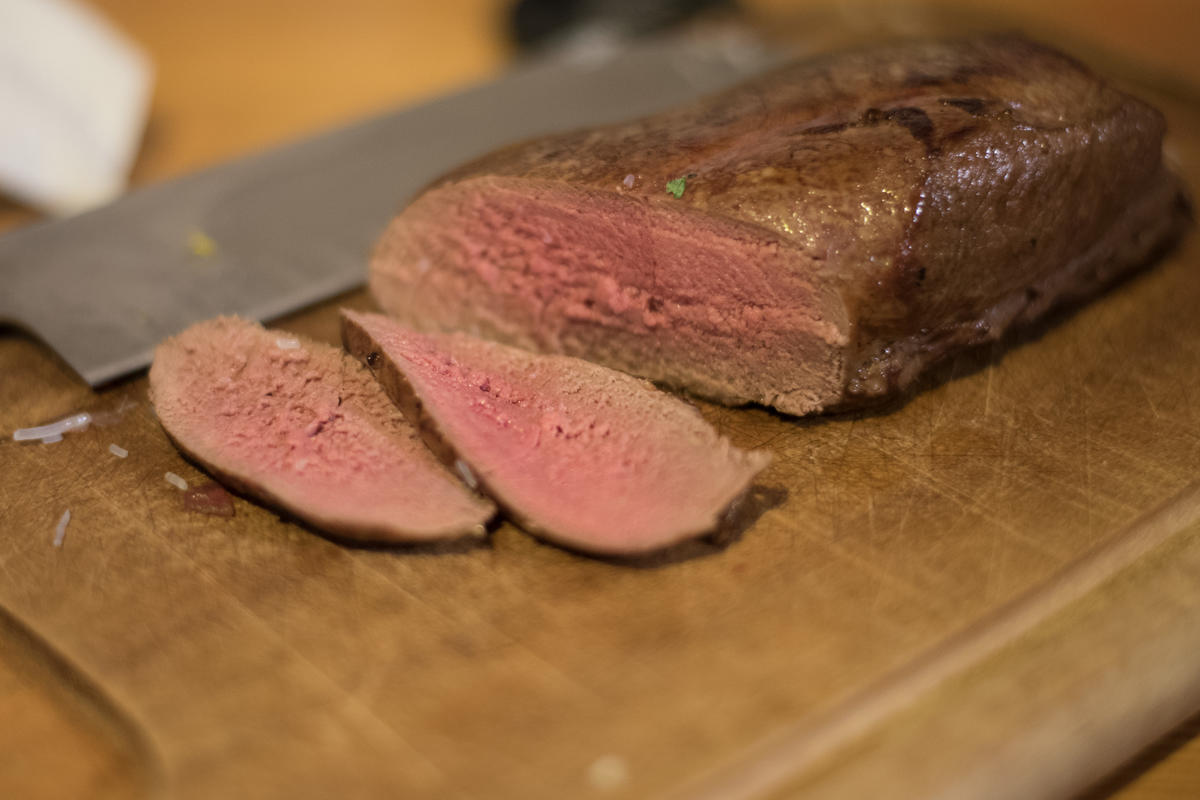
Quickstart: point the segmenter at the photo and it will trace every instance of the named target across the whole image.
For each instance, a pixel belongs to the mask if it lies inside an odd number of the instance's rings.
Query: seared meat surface
[[[621,125],[561,134],[511,146],[456,170],[433,185],[392,222],[371,265],[371,288],[386,312],[421,330],[462,330],[535,350],[579,356],[727,403],[758,402],[796,415],[876,401],[906,388],[927,366],[965,347],[997,338],[1014,325],[1030,322],[1064,299],[1093,294],[1145,260],[1178,232],[1186,216],[1179,185],[1162,164],[1163,115],[1110,86],[1070,57],[1013,35],[925,41],[839,54],[786,67],[691,106]]]

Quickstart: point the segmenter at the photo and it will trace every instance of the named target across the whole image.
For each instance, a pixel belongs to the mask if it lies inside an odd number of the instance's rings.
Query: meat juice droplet
[[[236,514],[232,496],[221,486],[213,482],[209,482],[189,490],[182,495],[182,505],[184,510],[196,512],[213,516],[232,517]]]

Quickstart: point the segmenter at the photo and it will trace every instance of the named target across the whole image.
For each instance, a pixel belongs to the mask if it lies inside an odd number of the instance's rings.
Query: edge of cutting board
[[[1200,709],[1200,672],[1186,656],[1200,651],[1200,483],[1193,483],[1039,586],[935,646],[884,679],[818,714],[772,733],[732,759],[668,793],[671,800],[732,800],[792,797],[970,797],[976,800],[1056,798],[1083,791]],[[931,740],[946,757],[928,758]],[[1160,610],[1157,627],[1144,623]]]
[[[33,730],[23,725],[10,733],[1,750],[8,759],[0,758],[0,787],[23,797],[87,796],[93,798],[156,798],[164,796],[166,784],[162,760],[146,731],[121,705],[81,669],[7,608],[0,606],[0,671],[5,679],[24,686],[18,708],[35,708],[39,712],[31,718],[19,717],[24,722],[33,722]],[[53,782],[39,784],[37,774],[54,773]],[[6,694],[6,710],[13,709],[13,694]],[[60,746],[45,748],[46,739],[53,739]]]

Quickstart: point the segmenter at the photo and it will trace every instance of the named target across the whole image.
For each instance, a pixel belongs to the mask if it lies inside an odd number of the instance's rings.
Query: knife
[[[520,66],[494,82],[132,192],[108,206],[67,219],[35,224],[0,237],[0,319],[30,331],[52,348],[89,384],[98,386],[147,366],[156,343],[199,320],[225,313],[266,321],[364,284],[369,251],[388,221],[413,194],[447,169],[509,141],[558,130],[610,122],[654,112],[732,84],[778,61],[780,56],[744,39],[706,39],[689,36],[640,43],[602,60],[549,60]]]

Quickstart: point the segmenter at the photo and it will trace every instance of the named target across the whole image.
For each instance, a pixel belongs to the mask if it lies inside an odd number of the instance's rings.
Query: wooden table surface
[[[211,0],[201,3],[178,0],[92,0],[149,52],[157,67],[157,80],[149,124],[133,175],[133,184],[145,184],[496,73],[513,55],[500,33],[505,4],[494,0],[442,0],[436,3],[392,0]],[[62,698],[72,687],[56,685],[43,665],[27,663],[18,650],[0,649],[0,767],[0,797],[127,796],[129,786],[118,779],[132,754],[114,744],[102,725]],[[1165,0],[1136,4],[1113,0],[989,2],[964,3],[989,14],[1003,8],[1035,30],[1061,33],[1066,40],[1096,46],[1160,74],[1200,80],[1200,51],[1195,46],[1200,5],[1190,0]],[[1136,800],[1200,796],[1200,723],[1188,724],[1095,789],[1093,796]],[[39,393],[70,390],[75,380],[47,351],[6,331],[4,336],[22,368],[3,378],[0,400],[36,407]],[[806,4],[759,0],[743,4],[761,16],[784,17],[803,15]],[[37,219],[34,212],[0,199],[0,231]],[[0,642],[27,635],[0,614]],[[898,12],[891,6],[879,12],[901,26],[925,13]],[[841,4],[850,25],[876,4]]]

